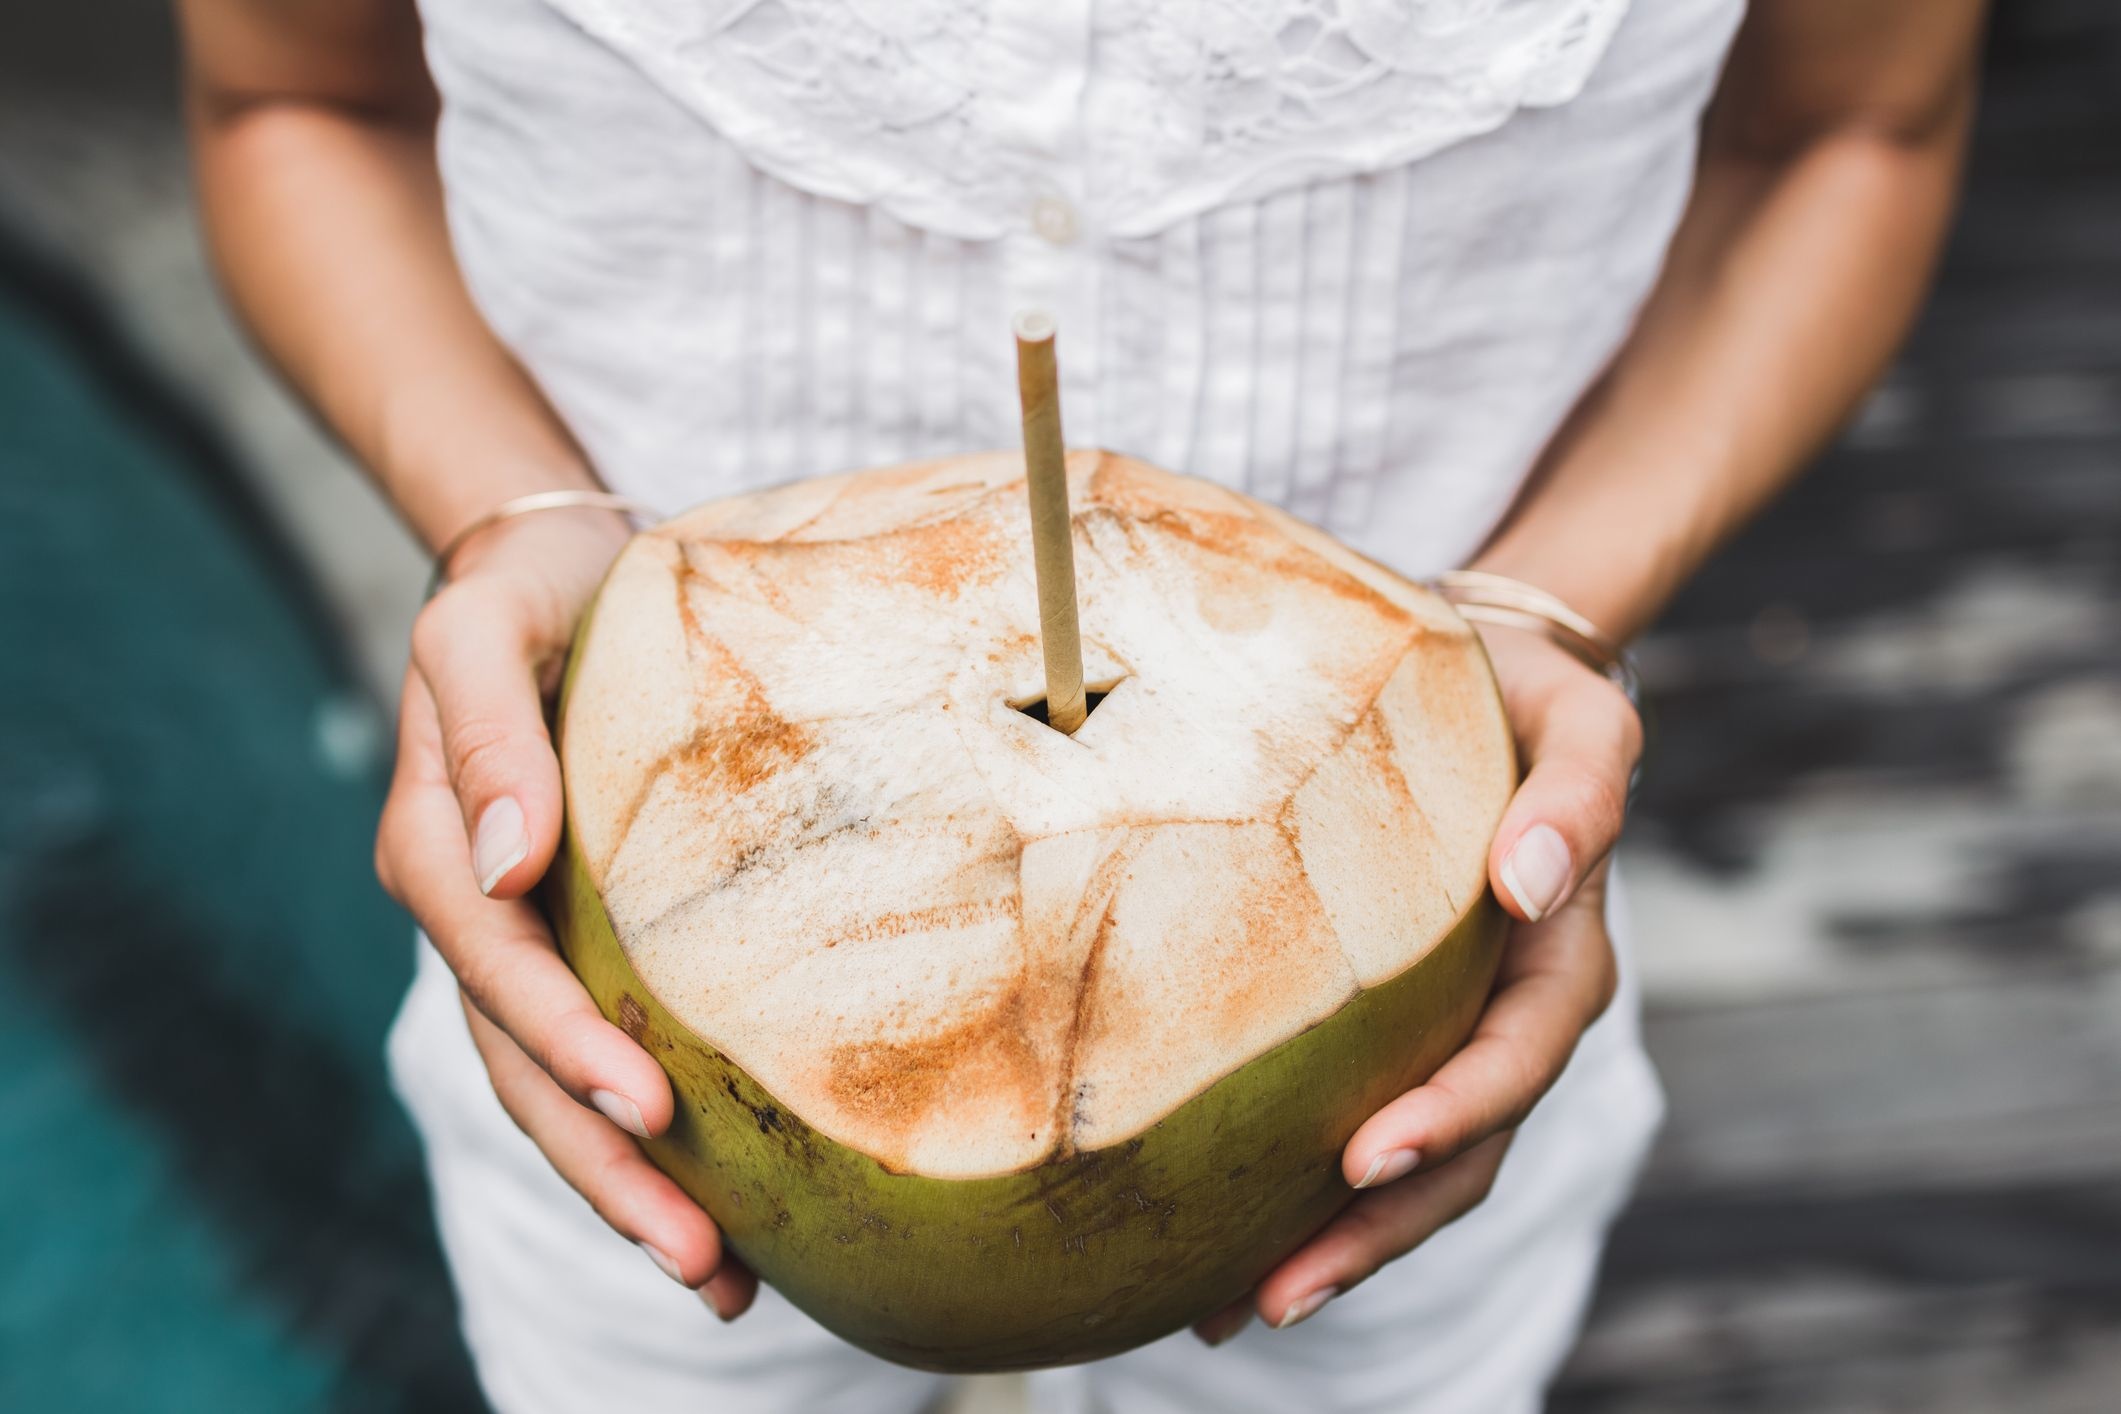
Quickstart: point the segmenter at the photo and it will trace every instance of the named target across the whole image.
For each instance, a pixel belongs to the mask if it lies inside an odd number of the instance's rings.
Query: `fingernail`
[[[685,1285],[682,1274],[676,1262],[666,1254],[649,1243],[643,1241],[636,1244],[672,1281]]]
[[[650,1137],[638,1106],[627,1097],[607,1089],[593,1089],[590,1096],[592,1103],[608,1119],[635,1136],[645,1139]]]
[[[1382,1152],[1375,1157],[1361,1180],[1353,1186],[1357,1189],[1365,1189],[1393,1182],[1405,1176],[1419,1163],[1420,1155],[1416,1149],[1399,1148]]]
[[[1533,826],[1520,837],[1501,868],[1501,881],[1530,921],[1538,921],[1559,904],[1570,882],[1572,866],[1569,848],[1558,832],[1548,825]]]
[[[1312,1316],[1337,1294],[1337,1287],[1328,1286],[1313,1292],[1291,1304],[1276,1325],[1276,1330],[1285,1330]]]
[[[1239,1314],[1231,1323],[1219,1329],[1206,1333],[1202,1338],[1210,1348],[1221,1346],[1240,1333],[1250,1325],[1253,1313],[1248,1309]]]
[[[488,895],[506,873],[526,857],[530,849],[522,808],[513,797],[503,797],[490,804],[479,818],[474,832],[473,863],[481,892]]]

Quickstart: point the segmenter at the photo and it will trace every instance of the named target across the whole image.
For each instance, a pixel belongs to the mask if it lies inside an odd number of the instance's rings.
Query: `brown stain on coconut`
[[[967,901],[925,908],[881,913],[871,917],[859,926],[831,936],[822,945],[828,949],[844,943],[874,941],[914,934],[952,930],[995,918],[1016,917],[1020,911],[1020,901],[1014,894],[1003,898]]]
[[[741,701],[701,729],[660,764],[660,771],[682,770],[690,788],[741,795],[807,755],[812,743],[808,733],[776,712],[757,677],[701,621],[691,601],[690,589],[699,572],[689,555],[681,559],[675,576],[679,615],[684,628],[687,650],[721,697],[733,690]]]
[[[851,572],[875,583],[905,585],[941,599],[954,599],[967,589],[993,583],[1007,574],[1013,562],[1013,545],[1003,530],[992,497],[932,519],[883,528],[849,538],[791,534],[768,540],[705,537],[678,541],[684,563],[682,574],[723,592],[748,594],[785,614],[795,614],[794,601],[778,579],[777,565],[818,565],[837,575]],[[740,584],[724,584],[711,573],[714,554],[746,568],[750,577]],[[688,633],[702,631],[689,605],[682,607]],[[819,520],[833,508],[827,507],[811,519]]]
[[[617,1009],[619,1027],[637,1044],[645,1045],[648,1023],[648,1014],[639,999],[630,993],[626,993],[621,996]]]
[[[668,777],[705,804],[750,790],[805,757],[813,746],[809,734],[774,711],[758,680],[702,622],[690,598],[694,583],[709,581],[683,543],[644,537],[639,541],[664,557],[672,575],[672,590],[688,661],[712,688],[708,701],[724,700],[732,690],[740,700],[650,766],[620,813],[609,849],[591,864],[593,876],[602,881],[623,849],[645,805],[658,784]]]
[[[682,773],[687,788],[703,794],[703,799],[722,799],[747,792],[807,755],[812,741],[807,731],[768,710],[756,709],[705,730],[675,754],[670,766]]]
[[[1270,609],[1259,598],[1259,585],[1281,579],[1303,581],[1346,601],[1367,607],[1397,625],[1411,622],[1409,613],[1353,574],[1299,543],[1254,510],[1247,498],[1223,488],[1192,483],[1126,457],[1099,452],[1097,464],[1087,480],[1084,508],[1130,521],[1129,538],[1162,537],[1198,552],[1188,558],[1205,576],[1197,591],[1203,616],[1214,627],[1245,633],[1265,624]]]
[[[894,1137],[896,1154],[875,1156],[887,1169],[904,1170],[904,1152],[921,1122],[951,1091],[965,1088],[1018,1098],[1028,1112],[1036,1108],[1034,1098],[1043,1090],[1045,1069],[1030,1040],[1029,1007],[1021,979],[988,1006],[927,1037],[836,1046],[826,1058],[830,1099],[848,1113],[876,1123]]]
[[[1201,1021],[1226,1044],[1237,1044],[1252,1018],[1271,1006],[1275,994],[1288,985],[1287,971],[1328,953],[1340,956],[1322,904],[1310,883],[1295,845],[1277,831],[1275,865],[1243,880],[1230,904],[1227,926],[1243,938],[1249,954],[1283,959],[1283,964],[1231,970],[1224,986],[1204,993]]]
[[[848,1113],[889,1128],[896,1142],[887,1167],[897,1167],[923,1119],[952,1091],[1008,1095],[1033,1133],[1045,1136],[1047,1157],[1074,1152],[1073,1135],[1083,1121],[1076,1060],[1087,1041],[1103,955],[1114,924],[1113,906],[1145,837],[1132,832],[1100,859],[1075,911],[1056,936],[1026,941],[1024,964],[994,1003],[928,1036],[839,1046],[827,1057],[830,1095]],[[855,938],[868,940],[943,926],[959,926],[1005,912],[1022,916],[1020,896],[1008,899],[885,915],[827,946]],[[1097,918],[1079,961],[1070,946],[1094,911]]]
[[[1009,571],[1012,548],[991,516],[974,513],[900,530],[880,539],[880,547],[890,550],[900,579],[925,592],[941,598],[955,598],[968,588],[993,583]]]
[[[1251,516],[1185,512],[1166,508],[1141,519],[1145,528],[1198,552],[1193,562],[1204,575],[1203,591],[1236,597],[1257,597],[1260,585],[1294,581],[1308,584],[1339,599],[1368,608],[1392,623],[1411,623],[1408,612],[1356,577],[1317,554],[1290,541],[1275,528]]]
[[[1080,1058],[1095,1019],[1097,987],[1115,920],[1115,911],[1121,887],[1131,875],[1132,866],[1148,837],[1139,831],[1128,833],[1097,862],[1068,928],[1071,938],[1094,911],[1097,918],[1091,940],[1073,981],[1070,1016],[1054,1103],[1053,1132],[1055,1146],[1072,1149],[1076,1132],[1085,1124],[1091,1098],[1079,1076]],[[1065,955],[1066,948],[1058,939],[1048,940],[1048,954]]]

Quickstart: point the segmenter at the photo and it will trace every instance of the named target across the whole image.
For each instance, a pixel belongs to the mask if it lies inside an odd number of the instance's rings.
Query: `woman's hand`
[[[478,537],[458,558],[457,575],[423,610],[414,627],[412,660],[402,698],[398,760],[378,835],[376,869],[386,888],[411,912],[459,980],[471,1031],[502,1105],[560,1173],[615,1230],[640,1245],[671,1278],[698,1291],[719,1315],[730,1320],[750,1306],[757,1280],[724,1252],[713,1221],[643,1155],[634,1140],[663,1132],[673,1118],[673,1094],[658,1063],[601,1014],[561,957],[539,909],[525,897],[551,864],[562,826],[561,780],[544,713],[577,620],[627,533],[617,518],[572,511],[502,523]]]
[[[1605,859],[1620,833],[1630,777],[1641,750],[1640,718],[1619,690],[1541,637],[1509,628],[1484,632],[1528,774],[1507,809],[1488,858],[1493,893],[1513,918],[1494,992],[1467,1045],[1426,1083],[1389,1104],[1361,1126],[1343,1153],[1343,1174],[1360,1193],[1342,1213],[1245,1296],[1195,1328],[1212,1345],[1230,1337],[1255,1314],[1281,1328],[1301,1320],[1485,1200],[1516,1128],[1558,1078],[1581,1035],[1609,1004],[1617,982],[1616,966],[1604,923]]]

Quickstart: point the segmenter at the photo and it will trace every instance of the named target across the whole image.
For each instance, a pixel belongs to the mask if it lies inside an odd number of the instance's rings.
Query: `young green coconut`
[[[1516,779],[1510,732],[1479,640],[1443,601],[1268,505],[1113,454],[1073,453],[1067,463],[1090,716],[1071,737],[1043,723],[1041,642],[1021,455],[1009,452],[813,480],[706,505],[637,537],[615,564],[576,646],[559,727],[569,826],[551,897],[564,951],[605,1012],[662,1062],[678,1096],[677,1120],[647,1151],[711,1214],[757,1274],[842,1338],[899,1363],[961,1372],[1097,1359],[1175,1331],[1239,1296],[1350,1199],[1339,1154],[1363,1119],[1435,1070],[1465,1039],[1491,987],[1505,920],[1485,887],[1485,851]]]

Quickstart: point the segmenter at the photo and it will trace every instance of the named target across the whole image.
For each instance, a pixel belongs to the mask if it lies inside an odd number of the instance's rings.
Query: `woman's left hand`
[[[1641,750],[1640,718],[1620,690],[1538,635],[1508,629],[1483,631],[1528,773],[1506,810],[1489,855],[1489,874],[1495,895],[1513,919],[1494,991],[1467,1044],[1427,1082],[1390,1103],[1360,1127],[1343,1152],[1343,1176],[1359,1193],[1346,1209],[1243,1298],[1195,1327],[1211,1345],[1226,1340],[1257,1314],[1270,1325],[1288,1327],[1415,1247],[1486,1199],[1516,1128],[1560,1075],[1581,1035],[1609,1004],[1617,982],[1616,965],[1604,922],[1605,861],[1621,830],[1629,782]]]

